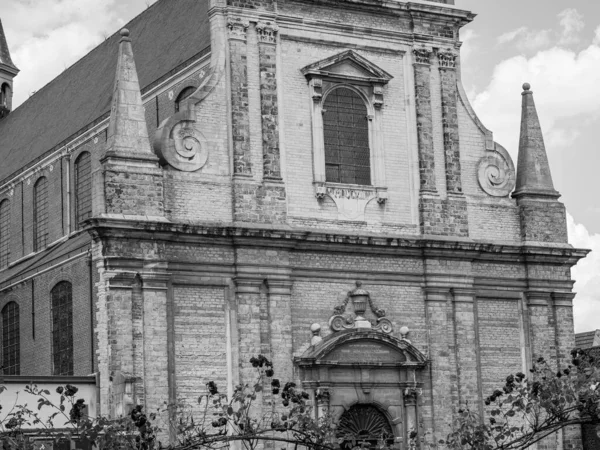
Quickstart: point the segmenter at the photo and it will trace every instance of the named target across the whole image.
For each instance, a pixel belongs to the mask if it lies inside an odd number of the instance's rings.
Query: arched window
[[[48,235],[48,200],[47,181],[45,177],[41,177],[36,183],[34,187],[33,200],[33,237],[34,251],[38,251],[46,247]]]
[[[0,203],[0,268],[7,266],[9,261],[10,253],[10,204],[9,200],[5,200]]]
[[[373,406],[365,404],[358,404],[351,407],[343,413],[340,419],[336,434],[338,438],[344,439],[340,446],[343,449],[350,449],[358,446],[362,446],[366,448],[375,447],[379,442],[383,441],[389,445],[394,443],[394,436],[388,420],[378,409]]]
[[[324,113],[323,117],[324,143],[326,171],[326,181],[338,183],[366,185],[371,185],[369,137],[367,110],[365,102],[354,90],[344,87],[339,87],[330,92],[325,99],[323,106]]]
[[[179,94],[175,102],[175,110],[177,113],[180,109],[180,103],[184,100],[191,96],[192,94],[196,89],[196,88],[191,86],[183,89]]]
[[[5,305],[1,312],[2,318],[2,364],[5,375],[20,375],[20,344],[19,307],[17,303],[11,301]]]
[[[62,281],[55,285],[51,292],[52,316],[52,342],[53,364],[53,375],[73,375],[74,371],[73,366],[73,318],[72,295],[72,284],[66,281]]]
[[[0,87],[0,106],[6,107],[7,108],[8,106],[9,86],[6,82]]]
[[[91,183],[91,156],[89,152],[82,152],[75,162],[74,170],[75,180],[75,205],[76,227],[79,228],[81,222],[91,217],[92,208]]]

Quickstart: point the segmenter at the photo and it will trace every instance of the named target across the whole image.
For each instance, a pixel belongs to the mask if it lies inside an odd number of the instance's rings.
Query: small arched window
[[[72,294],[72,284],[66,281],[61,281],[53,287],[51,294],[52,316],[52,341],[53,363],[53,375],[73,375],[74,371],[73,366],[73,317]]]
[[[1,312],[2,318],[2,364],[5,375],[20,375],[20,335],[19,312],[19,305],[12,301],[5,305]]]
[[[179,94],[175,102],[175,110],[177,113],[180,109],[180,106],[181,102],[189,97],[193,94],[196,89],[195,87],[190,86],[185,88],[179,93]]]
[[[5,200],[0,203],[0,268],[7,266],[9,261],[10,255],[10,200]]]
[[[5,83],[1,85],[0,90],[0,106],[7,107],[8,99],[8,84]]]
[[[36,183],[34,187],[33,200],[33,237],[34,251],[39,251],[46,247],[48,236],[48,199],[47,180],[45,177],[41,177]]]
[[[81,222],[91,217],[92,207],[91,182],[91,156],[89,152],[82,152],[75,162],[74,170],[75,180],[75,205],[76,227],[79,228]]]
[[[325,99],[323,106],[323,120],[326,175],[326,181],[338,183],[366,185],[371,185],[368,114],[365,102],[354,90],[344,87],[339,87],[330,92]]]

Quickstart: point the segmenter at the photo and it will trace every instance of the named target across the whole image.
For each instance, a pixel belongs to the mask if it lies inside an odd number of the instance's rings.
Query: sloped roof
[[[600,328],[598,330],[580,333],[575,333],[575,344],[577,348],[587,349],[600,344],[595,343],[600,340]]]
[[[109,112],[116,68],[119,36],[118,31],[37,92],[0,122],[0,180],[4,179],[85,129]],[[207,13],[209,0],[159,0],[123,27],[129,28],[140,84],[142,90],[201,52],[210,45],[210,33]],[[18,90],[18,77],[14,87]]]

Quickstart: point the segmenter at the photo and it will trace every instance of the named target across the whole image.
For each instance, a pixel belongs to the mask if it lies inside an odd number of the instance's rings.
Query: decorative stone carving
[[[276,35],[279,29],[277,25],[270,22],[258,22],[256,25],[257,38],[259,43],[276,44]]]
[[[330,396],[330,390],[326,388],[318,388],[315,393],[315,397],[318,403],[321,404],[329,404]]]
[[[323,80],[320,78],[315,78],[317,77],[310,79],[309,85],[311,89],[311,96],[314,102],[317,103],[321,101],[323,92],[322,93],[323,84]]]
[[[415,63],[419,64],[423,64],[430,65],[430,59],[432,52],[432,51],[426,48],[415,48],[417,49],[413,49],[413,54],[415,58]]]
[[[446,51],[444,52],[438,52],[437,55],[439,63],[439,67],[442,68],[455,68],[456,66],[456,61],[457,55],[451,51]]]
[[[376,109],[380,109],[383,105],[383,85],[377,84],[376,83],[373,87],[373,105]]]
[[[481,158],[478,168],[478,181],[481,188],[488,194],[495,197],[504,197],[508,196],[515,186],[515,169],[511,158],[507,151],[499,144],[494,143],[494,150],[488,150],[485,156]]]
[[[356,281],[356,287],[348,292],[342,304],[334,308],[334,314],[329,321],[330,328],[334,331],[340,331],[345,329],[362,328],[369,328],[376,329],[388,334],[393,331],[392,323],[385,317],[386,311],[376,307],[373,302],[368,291],[364,290],[360,281]],[[375,324],[362,316],[366,313],[367,305],[377,318]]]
[[[174,124],[171,129],[167,139],[162,143],[159,156],[172,166],[183,171],[194,171],[199,169],[205,165],[208,157],[208,145],[206,140],[203,136],[194,126],[194,121],[188,120],[182,120]]]
[[[209,146],[208,142],[200,131],[196,118],[196,108],[213,90],[223,76],[224,72],[224,52],[220,51],[217,56],[217,62],[205,73],[196,91],[186,98],[185,105],[181,110],[162,122],[156,131],[153,145],[155,152],[163,165],[168,164],[181,171],[196,171],[206,164],[209,152]]]
[[[332,184],[316,184],[316,191],[315,196],[319,199],[324,199],[325,195],[329,196],[336,204],[338,211],[340,220],[365,221],[365,209],[370,200],[377,199],[378,203],[382,204],[387,201],[388,195],[386,188],[379,188],[372,186],[340,186]]]
[[[315,346],[319,344],[322,340],[322,338],[320,335],[321,331],[321,327],[319,323],[315,323],[310,326],[312,336],[311,341],[311,346]]]
[[[238,17],[238,18],[229,17],[228,20],[227,25],[229,32],[229,39],[236,39],[246,41],[246,33],[249,26],[249,22]]]

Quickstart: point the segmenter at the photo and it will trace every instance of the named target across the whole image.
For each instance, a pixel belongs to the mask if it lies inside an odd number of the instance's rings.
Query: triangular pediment
[[[365,80],[378,83],[385,84],[394,77],[367,59],[352,50],[349,50],[311,64],[301,69],[302,73],[308,77],[318,76]]]

